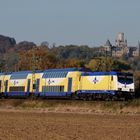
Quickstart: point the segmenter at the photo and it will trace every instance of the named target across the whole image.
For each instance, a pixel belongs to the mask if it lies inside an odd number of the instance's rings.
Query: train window
[[[63,77],[63,74],[65,73],[61,72],[60,73],[60,77]]]
[[[49,76],[49,78],[53,77],[51,75],[51,73],[50,71],[47,75],[47,79]]]
[[[60,72],[60,77],[65,77],[64,74],[64,72]]]
[[[56,77],[57,73],[53,72],[52,74],[52,78]]]
[[[64,77],[68,76],[67,75],[67,72],[64,72]]]
[[[111,76],[111,81],[113,81],[113,76]]]
[[[1,93],[2,82],[0,79],[0,91]]]
[[[36,84],[33,84],[33,89],[36,89]]]
[[[4,85],[5,87],[7,83],[7,82],[5,80]]]
[[[57,72],[55,73],[54,73],[53,77],[60,77],[59,73]]]
[[[42,89],[43,92],[64,92],[64,86],[43,86]]]
[[[60,86],[60,92],[64,92],[64,86]]]
[[[10,87],[9,90],[11,92],[17,92],[15,91],[22,92],[20,91],[24,92],[25,91],[25,87],[23,86],[20,86],[16,87]]]
[[[56,77],[60,78],[61,76],[62,75],[58,72],[57,71]]]
[[[24,73],[26,74],[12,74],[10,78],[11,79],[26,79],[28,75],[28,73]]]
[[[50,92],[53,92],[53,89],[51,85],[50,88]]]
[[[49,73],[45,73],[45,77],[47,78]]]
[[[48,72],[43,74],[43,78],[61,78],[66,77],[68,72]]]
[[[55,88],[56,87],[52,87],[52,92],[54,92]]]
[[[54,92],[55,88],[56,87],[50,87],[52,88],[52,92]]]
[[[58,85],[56,88],[57,93],[58,92],[60,92],[59,87]]]
[[[56,90],[56,86],[52,88],[53,90],[51,91],[55,92]]]

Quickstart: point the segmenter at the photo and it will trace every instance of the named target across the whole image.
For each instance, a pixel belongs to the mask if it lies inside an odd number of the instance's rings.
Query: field
[[[22,111],[24,112],[0,112],[1,113],[0,118],[0,139],[3,140],[58,140],[116,140],[121,140],[119,139],[126,140],[139,140],[140,138],[140,116],[136,116],[110,115],[81,114],[61,113],[46,113],[28,112]]]
[[[140,140],[140,116],[139,112],[134,112],[132,115],[132,109],[130,112],[126,111],[122,112],[118,112],[117,108],[118,106],[120,109],[129,110],[125,108],[128,103],[123,103],[118,102],[114,103],[110,102],[92,102],[94,103],[88,102],[72,102],[70,100],[68,104],[66,104],[66,101],[59,102],[59,101],[55,104],[56,101],[30,101],[32,102],[21,100],[0,100],[0,140]],[[134,106],[134,108],[139,107],[139,103],[134,103],[129,103]],[[100,110],[104,108],[107,112],[105,113]],[[95,112],[96,108],[99,111]],[[110,110],[116,110],[113,112]],[[78,109],[78,105],[79,107],[79,112]]]

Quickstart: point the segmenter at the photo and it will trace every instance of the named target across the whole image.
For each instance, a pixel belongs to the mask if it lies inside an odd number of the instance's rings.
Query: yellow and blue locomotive
[[[134,83],[133,74],[129,73],[114,72],[114,71],[112,72],[94,72],[82,73],[79,87],[79,91],[77,93],[79,97],[92,99],[98,98],[105,99],[113,99],[122,98],[122,97],[126,99],[133,98],[134,96]]]

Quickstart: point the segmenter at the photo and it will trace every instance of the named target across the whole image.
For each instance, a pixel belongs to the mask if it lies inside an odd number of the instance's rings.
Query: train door
[[[68,94],[71,94],[72,90],[72,78],[68,78]]]
[[[6,80],[5,83],[5,93],[9,92],[8,91],[8,80]]]
[[[110,90],[114,90],[114,76],[112,74],[110,77]]]
[[[2,81],[0,79],[0,94],[2,91]]]
[[[32,80],[28,79],[27,84],[27,95],[31,94],[30,93],[30,85],[31,81]]]
[[[36,93],[40,92],[39,91],[39,89],[40,79],[37,79],[36,82]]]

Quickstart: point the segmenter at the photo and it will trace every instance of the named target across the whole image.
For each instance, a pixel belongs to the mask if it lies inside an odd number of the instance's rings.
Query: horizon
[[[28,0],[22,1],[15,0],[11,1],[6,0],[1,2],[0,9],[1,24],[0,29],[2,35],[11,37],[15,38],[16,42],[27,41],[33,42],[38,45],[45,41],[46,41],[50,44],[56,43],[56,46],[63,45],[71,45],[69,44],[78,45],[87,45],[93,47],[100,46],[105,44],[108,38],[114,46],[116,37],[118,32],[124,32],[126,38],[128,42],[128,46],[136,46],[140,38],[140,29],[139,31],[140,20],[138,17],[140,1],[136,0],[130,1],[125,2],[120,0],[116,1],[110,0],[103,1],[99,0],[79,0],[75,1],[73,0],[69,1],[63,0],[58,1],[50,0],[42,0],[35,2],[32,0],[26,1]]]

